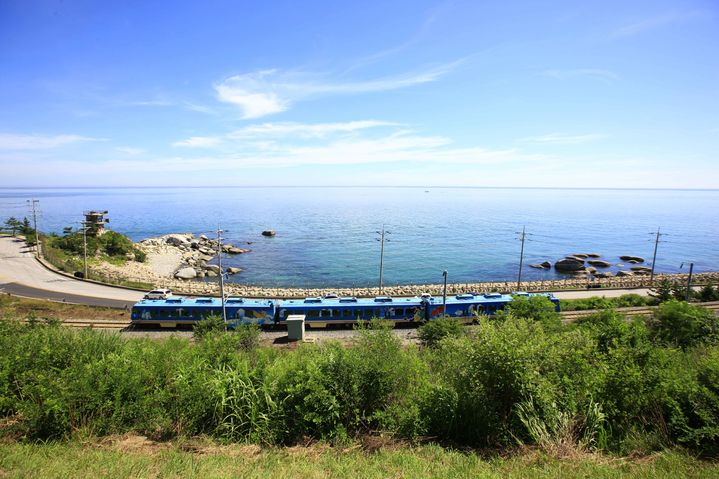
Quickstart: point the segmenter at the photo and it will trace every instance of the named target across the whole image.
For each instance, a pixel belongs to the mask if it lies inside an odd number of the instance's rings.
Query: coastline
[[[166,243],[164,239],[175,235],[167,235],[157,238],[150,238],[135,244],[148,255],[145,263],[129,261],[123,266],[103,264],[100,271],[112,279],[148,282],[159,288],[168,288],[177,294],[198,295],[219,295],[219,283],[216,276],[209,275],[202,278],[185,280],[174,278],[176,272],[191,263],[195,262],[193,250]],[[226,282],[224,286],[227,294],[232,296],[274,298],[298,298],[322,296],[329,294],[344,296],[373,297],[379,294],[378,287],[344,288],[320,288],[268,287]],[[601,278],[578,278],[569,276],[565,279],[530,281],[523,281],[520,288],[524,291],[547,291],[596,289],[598,294],[605,288],[639,288],[652,286],[648,276],[632,276]],[[517,290],[516,282],[508,281],[496,281],[492,282],[448,283],[447,294],[455,294],[472,291],[481,293],[490,291],[509,292]],[[443,283],[435,284],[389,285],[383,287],[381,294],[391,296],[412,296],[428,293],[434,295],[442,295]],[[693,284],[719,283],[719,272],[705,272],[693,274]],[[655,284],[663,279],[686,283],[688,275],[684,273],[674,274],[655,274]]]

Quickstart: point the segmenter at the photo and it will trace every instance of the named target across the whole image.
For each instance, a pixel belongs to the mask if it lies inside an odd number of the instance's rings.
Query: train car
[[[219,298],[195,298],[172,297],[162,300],[154,300],[144,299],[133,306],[131,314],[131,320],[133,324],[145,324],[171,328],[185,324],[193,324],[212,315],[222,315],[222,305]],[[260,325],[274,324],[276,310],[274,301],[268,300],[247,299],[230,297],[225,300],[225,308],[229,328],[244,323],[255,323]]]
[[[330,324],[347,324],[374,318],[386,319],[398,323],[418,322],[426,319],[426,303],[424,299],[419,297],[410,297],[394,298],[386,296],[380,296],[373,298],[342,297],[338,298],[310,298],[278,301],[277,310],[277,322],[285,325],[288,315],[305,315],[306,324],[318,327],[323,327]]]
[[[485,314],[488,315],[493,315],[499,310],[503,309],[512,301],[513,297],[519,297],[542,296],[547,297],[555,306],[555,310],[559,312],[559,300],[550,293],[531,293],[519,292],[510,294],[490,293],[483,294],[471,293],[467,293],[451,296],[447,296],[446,303],[446,312],[444,311],[443,297],[430,297],[426,298],[427,304],[427,320],[436,319],[445,315],[458,318],[464,318],[470,321],[477,315]]]

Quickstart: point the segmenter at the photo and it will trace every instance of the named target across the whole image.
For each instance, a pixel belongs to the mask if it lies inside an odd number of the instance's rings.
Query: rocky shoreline
[[[196,237],[190,233],[182,233],[150,238],[141,241],[136,245],[148,255],[146,263],[128,262],[122,266],[104,264],[101,273],[114,279],[153,283],[157,287],[172,289],[177,294],[200,295],[219,295],[219,285],[216,279],[220,271],[218,265],[208,264],[217,256],[218,242],[203,235]],[[651,286],[649,279],[649,267],[640,265],[645,259],[634,256],[621,256],[622,263],[613,265],[621,267],[628,263],[628,270],[619,270],[615,276],[597,270],[613,266],[609,261],[599,259],[600,255],[593,253],[577,253],[558,260],[554,265],[558,271],[564,271],[559,263],[571,263],[573,269],[566,279],[527,281],[521,282],[521,289],[527,291],[552,291],[594,288],[638,288]],[[348,296],[372,297],[378,294],[378,288],[271,288],[235,283],[225,283],[226,294],[235,296],[273,298],[299,298],[332,294]],[[448,283],[448,295],[464,292],[517,291],[517,282],[504,282]],[[382,295],[399,296],[413,296],[425,293],[442,295],[443,284],[416,284],[383,287]],[[719,272],[693,274],[693,284],[719,283]],[[674,282],[687,282],[687,274],[655,274],[655,283],[666,278]],[[221,247],[225,254],[245,254],[251,251],[228,244]],[[548,262],[530,266],[545,269],[552,264]],[[231,274],[240,272],[240,268],[226,268],[225,272]]]

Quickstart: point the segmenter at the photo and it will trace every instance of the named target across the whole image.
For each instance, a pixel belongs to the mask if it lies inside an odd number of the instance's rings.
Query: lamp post
[[[218,257],[219,275],[219,279],[221,302],[222,317],[224,325],[225,331],[227,331],[227,323],[226,308],[224,290],[224,278],[222,266],[222,239],[223,239],[221,235],[224,231],[220,229],[218,224],[217,235],[217,251]]]
[[[444,283],[443,292],[443,315],[446,316],[446,307],[447,287],[447,283],[448,271],[444,270],[442,274],[443,274]]]
[[[383,281],[383,267],[384,245],[385,241],[391,241],[385,238],[386,234],[391,234],[391,232],[385,230],[384,225],[382,225],[382,231],[377,231],[375,232],[381,236],[375,240],[380,241],[381,245],[380,259],[379,282],[379,295],[383,294],[382,293]]]

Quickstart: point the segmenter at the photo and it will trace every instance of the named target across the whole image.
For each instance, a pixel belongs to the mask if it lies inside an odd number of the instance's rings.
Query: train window
[[[405,311],[404,308],[396,308],[395,311],[394,315],[400,317],[401,317],[405,315]]]
[[[349,309],[345,309],[344,311],[343,309],[343,317],[347,318],[351,318],[353,316],[352,312],[353,311]]]
[[[335,318],[339,318],[341,315],[341,311],[336,309],[334,310],[332,310],[332,316]]]
[[[308,318],[315,318],[319,317],[319,311],[315,310],[308,310],[306,316]]]

